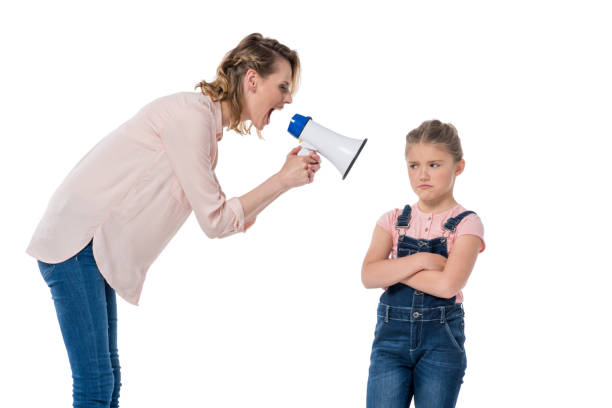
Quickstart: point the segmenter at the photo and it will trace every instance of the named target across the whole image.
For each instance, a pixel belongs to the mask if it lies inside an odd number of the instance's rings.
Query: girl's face
[[[278,58],[275,64],[276,68],[275,72],[264,78],[251,69],[245,74],[244,94],[243,120],[250,120],[257,129],[261,131],[270,121],[270,116],[275,109],[281,110],[285,104],[291,103],[292,99],[290,91],[292,70],[289,62],[283,58]]]
[[[434,202],[443,200],[448,197],[452,197],[455,177],[463,172],[465,164],[464,159],[456,163],[451,154],[446,151],[443,146],[427,143],[420,143],[410,146],[408,151],[407,160],[409,177],[412,189],[418,196],[420,200],[428,202]]]

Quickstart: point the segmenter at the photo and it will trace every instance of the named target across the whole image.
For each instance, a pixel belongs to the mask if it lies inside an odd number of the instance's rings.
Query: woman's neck
[[[228,127],[229,125],[230,111],[230,106],[229,101],[225,100],[220,102],[221,106],[222,116],[222,127]]]
[[[417,204],[420,210],[425,213],[429,213],[436,214],[441,213],[447,211],[452,208],[458,204],[454,198],[451,193],[451,195],[434,200],[419,200]]]

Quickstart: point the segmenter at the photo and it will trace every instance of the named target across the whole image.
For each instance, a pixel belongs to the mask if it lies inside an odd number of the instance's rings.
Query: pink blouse
[[[100,272],[112,288],[129,303],[138,304],[147,270],[193,210],[202,229],[210,237],[224,237],[237,232],[244,232],[244,214],[239,198],[226,199],[214,171],[217,161],[217,143],[223,135],[221,105],[199,92],[185,92],[159,98],[142,108],[137,114],[101,140],[73,169],[53,195],[27,249],[28,254],[46,263],[58,263],[68,259],[85,247],[93,239],[93,253]]]
[[[422,212],[419,208],[417,203],[412,206],[411,219],[409,228],[402,228],[402,233],[417,239],[434,239],[432,238],[443,236],[445,231],[442,227],[447,220],[458,215],[466,210],[459,204],[452,208],[442,213],[436,214]],[[459,236],[468,234],[478,236],[482,242],[480,252],[484,251],[485,247],[484,236],[484,227],[479,217],[475,214],[471,214],[464,218],[457,227],[454,233],[450,234],[447,240],[447,250],[450,255],[454,243]],[[394,209],[382,215],[376,223],[387,231],[391,236],[393,244],[391,254],[391,258],[397,258],[397,248],[399,235],[399,231],[395,228],[398,216],[402,214],[402,209]],[[457,294],[456,302],[460,304],[463,300],[462,291]]]

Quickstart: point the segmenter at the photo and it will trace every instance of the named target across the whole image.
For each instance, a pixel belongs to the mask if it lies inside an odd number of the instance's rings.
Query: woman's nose
[[[291,94],[287,94],[283,100],[283,103],[287,104],[291,104],[292,102],[292,98]]]

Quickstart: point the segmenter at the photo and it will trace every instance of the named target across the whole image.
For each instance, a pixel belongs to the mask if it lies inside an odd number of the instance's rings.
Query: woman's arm
[[[245,230],[252,225],[258,213],[282,193],[293,187],[304,184],[311,180],[319,167],[320,157],[315,154],[308,156],[297,156],[298,148],[293,149],[280,172],[249,193],[241,197],[235,197],[227,200],[215,175],[211,146],[215,143],[214,125],[215,119],[212,113],[204,114],[198,109],[183,108],[173,112],[172,120],[168,120],[160,131],[160,137],[169,159],[170,164],[203,231],[209,238],[220,238]]]
[[[455,242],[445,267],[440,270],[424,270],[400,281],[407,285],[431,295],[444,298],[450,298],[456,295],[465,285],[473,268],[478,254],[482,244],[480,237],[473,235],[461,235]]]
[[[297,152],[302,148],[298,146],[291,151],[287,156],[286,162],[281,170],[254,189],[239,198],[243,209],[245,220],[245,229],[249,227],[254,223],[256,216],[272,202],[282,194],[291,188],[312,182],[315,172],[319,170],[320,166],[320,156],[314,152],[307,156],[297,156]]]
[[[361,276],[363,285],[367,288],[384,288],[399,282],[420,271],[427,268],[443,267],[446,260],[444,257],[431,254],[419,253],[409,256],[393,259],[388,259],[393,244],[392,239],[388,232],[378,224],[374,231],[370,247],[363,262]]]

